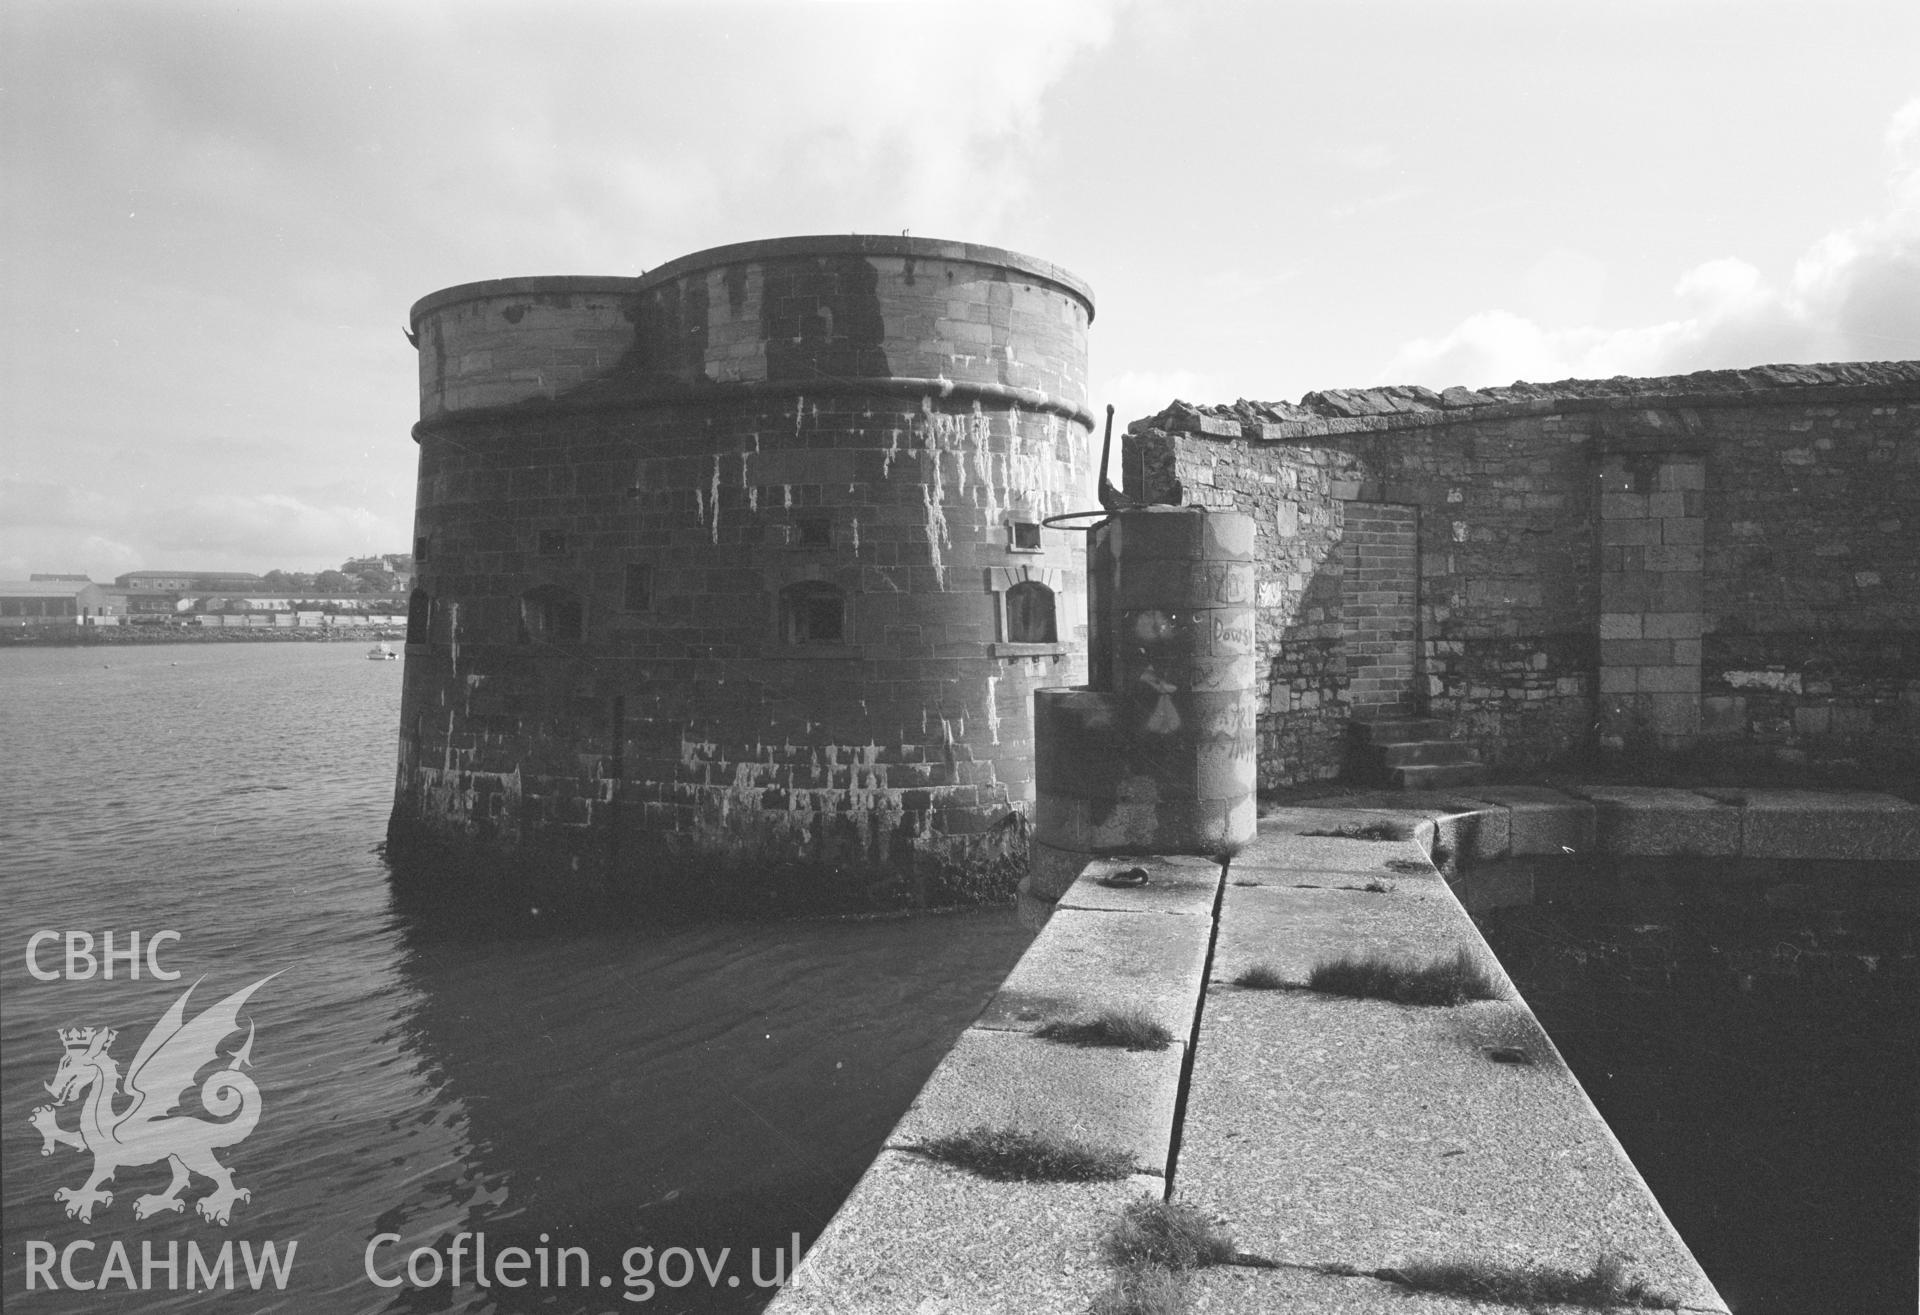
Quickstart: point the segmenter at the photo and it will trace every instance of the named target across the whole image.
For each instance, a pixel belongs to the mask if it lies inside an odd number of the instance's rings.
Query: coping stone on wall
[[[1058,908],[974,1024],[979,1029],[1030,1031],[1050,1021],[1082,1018],[1106,1011],[1144,1014],[1177,1038],[1190,1036],[1195,1005],[1194,986],[1205,960],[1212,931],[1210,901],[1205,916],[1187,916],[1165,912],[1127,912]]]
[[[1428,390],[1401,386],[1361,390],[1324,390],[1306,393],[1300,403],[1239,401],[1229,405],[1197,405],[1178,400],[1154,416],[1131,422],[1128,433],[1157,429],[1222,437],[1275,441],[1561,413],[1820,403],[1841,395],[1856,401],[1920,401],[1920,360],[1756,366],[1749,369],[1705,371],[1679,376],[1526,383],[1477,390],[1449,389],[1437,395]],[[1646,433],[1628,428],[1617,441],[1634,447]],[[1690,441],[1683,432],[1660,436],[1654,447]]]
[[[1156,1052],[1074,1046],[1021,1033],[970,1028],[962,1034],[888,1138],[891,1149],[909,1150],[930,1140],[984,1126],[1017,1129],[1129,1153],[1139,1171],[1165,1178],[1186,1046],[1180,1041]]]
[[[1577,799],[1551,788],[1523,786],[1474,786],[1467,794],[1468,799],[1484,801],[1508,813],[1509,855],[1516,857],[1593,852],[1596,847],[1595,808],[1589,800]]]
[[[1169,913],[1211,918],[1219,886],[1221,865],[1216,859],[1192,855],[1106,857],[1086,864],[1076,880],[1056,902],[1055,909],[1142,913]],[[1127,874],[1139,870],[1147,879],[1136,885]]]
[[[1867,792],[1832,792],[1774,789],[1740,789],[1736,790],[1704,790],[1700,793],[1741,807],[1741,853],[1747,857],[1894,862],[1920,858],[1920,807],[1889,795]]]
[[[1099,1249],[1103,1227],[1140,1196],[1163,1192],[1161,1179],[1146,1174],[1107,1183],[985,1183],[965,1171],[907,1152],[886,1149],[862,1178],[851,1200],[859,1203],[836,1214],[770,1309],[778,1315],[839,1315],[858,1310],[955,1311],[978,1309],[987,1296],[1002,1309],[1039,1312],[1085,1310],[1090,1293],[1107,1284],[1112,1272]]]
[[[1574,786],[1575,792],[1591,801],[1595,809],[1596,847],[1603,853],[1618,855],[1665,855],[1732,856],[1741,852],[1741,810],[1691,791],[1671,788],[1615,785]]]

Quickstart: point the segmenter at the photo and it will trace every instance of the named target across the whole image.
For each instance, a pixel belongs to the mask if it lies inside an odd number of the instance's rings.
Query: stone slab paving
[[[1370,1277],[1332,1276],[1301,1269],[1261,1269],[1237,1266],[1207,1269],[1194,1275],[1189,1288],[1189,1315],[1282,1315],[1286,1312],[1321,1315],[1523,1315],[1528,1308],[1412,1291],[1404,1286]],[[1531,1308],[1536,1311],[1582,1310],[1591,1315],[1592,1309],[1542,1303]]]
[[[1103,1011],[1141,1012],[1182,1040],[1191,1034],[1199,981],[1212,932],[1211,919],[1163,912],[1130,913],[1067,908],[1057,910],[976,1022],[975,1028],[1030,1031],[1049,1021],[1084,1018]]]
[[[1157,857],[1097,860],[1059,898],[1056,908],[1117,912],[1154,912],[1183,914],[1211,919],[1222,867],[1219,861],[1195,856],[1161,856]],[[1127,884],[1124,874],[1137,869],[1148,874],[1145,884]]]
[[[1230,869],[1242,877],[1262,869],[1300,873],[1320,884],[1336,874],[1355,874],[1364,878],[1386,873],[1384,863],[1389,857],[1425,857],[1424,849],[1417,850],[1410,844],[1415,829],[1425,818],[1416,814],[1283,807],[1260,818],[1258,835],[1230,860]],[[1311,832],[1329,832],[1368,826],[1391,827],[1397,835],[1395,840],[1366,840]]]
[[[1549,1265],[1585,1270],[1603,1251],[1624,1254],[1635,1273],[1693,1307],[1724,1310],[1703,1274],[1529,1012],[1518,1002],[1495,1001],[1437,1010],[1284,991],[1215,991],[1208,998],[1190,1087],[1175,1185],[1177,1198],[1227,1220],[1242,1250],[1298,1266],[1346,1265],[1365,1272],[1418,1260],[1482,1260],[1523,1268]],[[1518,1050],[1529,1062],[1496,1062],[1494,1054]]]
[[[1741,852],[1742,810],[1693,791],[1659,787],[1600,785],[1580,787],[1578,793],[1592,802],[1595,810],[1596,842],[1599,851],[1615,855],[1662,855],[1733,856]]]
[[[872,1315],[878,1311],[918,1315],[981,1315],[1018,1312],[1040,1315],[1084,1315],[1094,1294],[1109,1283],[1112,1271],[1098,1251],[1101,1236],[1127,1204],[1143,1195],[1160,1195],[1160,1180],[1147,1177],[1091,1184],[987,1183],[963,1171],[896,1150],[885,1150],[862,1179],[851,1201],[834,1218],[770,1308],[777,1315]]]
[[[1211,973],[1210,1000],[1247,969],[1260,964],[1277,971],[1286,981],[1304,985],[1316,962],[1354,952],[1376,953],[1425,963],[1437,959],[1450,960],[1460,948],[1468,948],[1493,978],[1504,981],[1498,965],[1440,877],[1394,877],[1389,893],[1322,888],[1234,886],[1230,872],[1225,913],[1216,943]]]
[[[888,1146],[906,1151],[933,1138],[982,1126],[1038,1132],[1130,1153],[1140,1171],[1165,1177],[1185,1050],[1184,1039],[1159,1052],[1080,1047],[1033,1037],[1025,1033],[968,1029],[940,1065],[888,1138]]]

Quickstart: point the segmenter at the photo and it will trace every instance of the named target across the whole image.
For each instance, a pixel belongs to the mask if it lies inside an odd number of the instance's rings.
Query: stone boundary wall
[[[1258,526],[1261,787],[1337,776],[1351,710],[1350,621],[1342,612],[1340,542],[1354,504],[1393,503],[1417,509],[1420,568],[1416,698],[1491,763],[1513,770],[1586,746],[1713,750],[1791,761],[1909,761],[1920,749],[1920,587],[1920,361],[1716,371],[1676,378],[1577,381],[1486,390],[1399,388],[1311,393],[1299,404],[1175,405],[1130,426],[1122,459],[1126,493],[1144,501],[1236,507]]]

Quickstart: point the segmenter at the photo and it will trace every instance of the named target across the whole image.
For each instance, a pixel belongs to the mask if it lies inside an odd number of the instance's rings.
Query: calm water
[[[52,1311],[725,1310],[757,1308],[795,1232],[804,1247],[823,1226],[921,1083],[1030,940],[1011,912],[865,922],[796,922],[505,938],[410,920],[392,907],[378,846],[390,801],[401,664],[365,661],[360,644],[212,644],[0,652],[0,1156],[4,1156],[4,1303],[11,1309]],[[62,1054],[59,1028],[92,1025],[120,1029],[110,1052],[126,1070],[153,1023],[198,978],[187,1016],[272,973],[245,1009],[257,1029],[251,1057],[264,1108],[253,1135],[217,1155],[252,1194],[223,1230],[192,1212],[209,1183],[194,1179],[185,1213],[133,1219],[134,1198],[165,1189],[163,1165],[122,1168],[91,1225],[68,1219],[53,1192],[85,1181],[91,1158],[64,1145],[46,1159],[30,1119]],[[35,981],[24,951],[38,930],[177,934],[158,957],[177,982],[138,978]],[[459,1286],[376,1288],[363,1270],[370,1238],[399,1234],[375,1256],[383,1278],[402,1273],[411,1250],[483,1231],[490,1254],[518,1244],[531,1258],[521,1290]],[[47,1242],[102,1290],[25,1293],[31,1242]],[[161,1261],[176,1242],[183,1288],[129,1291],[110,1263],[118,1240],[139,1284],[145,1243]],[[246,1292],[244,1250],[299,1242],[285,1291]],[[184,1291],[188,1242],[210,1258],[231,1240],[239,1291]],[[592,1287],[538,1287],[541,1247],[586,1249]],[[650,1246],[662,1267],[629,1284],[623,1255]],[[65,967],[57,942],[39,950],[43,971]],[[60,1108],[60,1126],[73,1128],[78,1100]]]
[[[1913,917],[1814,904],[1792,910],[1729,899],[1722,881],[1716,898],[1606,905],[1576,900],[1478,914],[1486,938],[1736,1315],[1908,1315],[1916,1301],[1916,1221],[1920,1219],[1920,1009],[1920,951]]]

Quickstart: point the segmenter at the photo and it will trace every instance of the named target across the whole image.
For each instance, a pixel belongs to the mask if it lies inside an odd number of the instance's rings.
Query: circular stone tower
[[[704,903],[743,896],[790,905],[965,898],[1009,890],[1024,865],[1033,783],[1033,691],[1085,682],[1085,567],[1082,534],[1041,529],[1043,518],[1088,504],[1097,459],[1085,392],[1085,340],[1093,309],[1089,288],[1058,267],[1004,250],[923,238],[795,237],[705,250],[637,278],[539,277],[460,285],[425,297],[410,315],[420,362],[419,482],[398,775],[389,845],[402,880],[448,850],[542,890],[577,876],[645,902]]]

